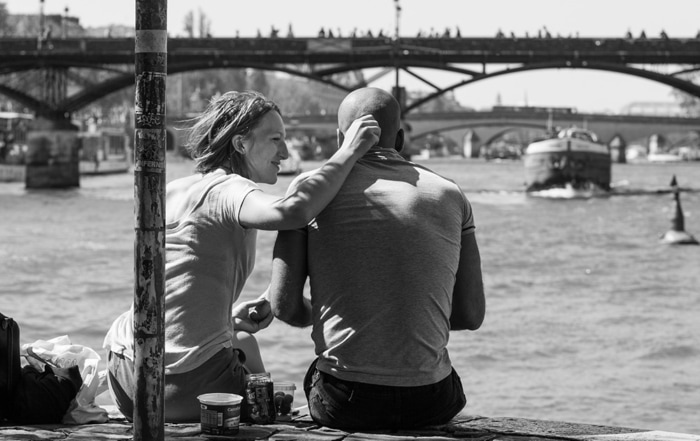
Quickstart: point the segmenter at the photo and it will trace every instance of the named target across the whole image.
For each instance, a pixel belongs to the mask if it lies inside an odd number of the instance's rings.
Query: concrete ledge
[[[350,433],[318,426],[306,415],[301,415],[291,422],[266,425],[256,425],[242,424],[238,435],[229,437],[206,437],[201,434],[199,424],[165,424],[165,441],[178,441],[212,439],[223,440],[257,440],[356,441],[396,441],[403,440],[426,441],[444,441],[456,439],[464,439],[476,441],[527,441],[550,440],[611,441],[700,441],[700,436],[685,434],[627,428],[514,418],[490,418],[478,416],[460,416],[447,425],[428,427],[418,430],[392,432],[388,431]],[[133,439],[133,426],[122,418],[110,418],[109,422],[102,424],[74,425],[0,426],[0,439],[15,440],[91,440],[100,441]]]

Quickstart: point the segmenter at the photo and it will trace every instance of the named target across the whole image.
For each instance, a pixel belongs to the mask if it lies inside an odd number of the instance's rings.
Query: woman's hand
[[[376,120],[370,115],[365,115],[354,120],[346,132],[340,148],[348,148],[357,153],[361,156],[371,148],[377,145],[381,134],[381,130]]]
[[[234,330],[239,331],[244,331],[253,334],[269,326],[275,316],[272,313],[269,301],[263,297],[251,301],[241,302],[233,308],[232,314],[234,322]]]

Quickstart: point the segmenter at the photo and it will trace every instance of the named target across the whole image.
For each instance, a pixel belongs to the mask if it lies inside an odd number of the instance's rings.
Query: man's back
[[[275,245],[271,282],[268,292],[274,316],[294,326],[312,326],[317,358],[312,362],[304,378],[304,388],[311,416],[316,423],[344,430],[399,429],[444,424],[456,415],[467,404],[461,380],[451,365],[446,348],[450,331],[479,329],[484,318],[485,308],[480,256],[475,235],[471,207],[458,185],[422,167],[406,161],[398,155],[404,144],[404,133],[400,119],[401,107],[394,97],[382,89],[367,87],[350,92],[338,108],[338,144],[353,133],[352,120],[370,114],[378,123],[381,131],[377,144],[356,164],[337,195],[305,230],[279,231]],[[307,277],[311,286],[311,300],[303,295]]]
[[[449,335],[453,289],[459,264],[462,234],[473,234],[474,227],[471,208],[457,185],[422,167],[406,161],[393,149],[376,149],[369,152],[356,165],[336,197],[308,228],[308,270],[311,286],[313,329],[312,335],[319,358],[317,369],[344,380],[393,386],[417,386],[436,383],[450,374],[451,365],[446,348]]]

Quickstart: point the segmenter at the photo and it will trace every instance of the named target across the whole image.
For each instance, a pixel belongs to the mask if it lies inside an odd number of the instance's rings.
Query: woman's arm
[[[245,227],[266,230],[285,230],[303,227],[317,215],[335,196],[357,160],[379,141],[380,129],[375,119],[368,114],[354,121],[345,136],[345,141],[331,158],[314,173],[299,181],[295,188],[283,198],[270,195],[260,191],[251,192],[242,204],[239,216],[240,223]]]

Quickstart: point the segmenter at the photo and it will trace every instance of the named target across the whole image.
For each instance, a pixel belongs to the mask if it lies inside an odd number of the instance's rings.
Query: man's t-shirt
[[[417,386],[436,383],[451,373],[451,364],[446,346],[449,336],[452,295],[459,261],[462,234],[474,234],[472,208],[458,185],[423,167],[404,160],[395,150],[373,149],[358,161],[338,194],[307,228],[308,258],[313,320],[312,336],[319,359],[318,369],[344,380],[394,386]]]

